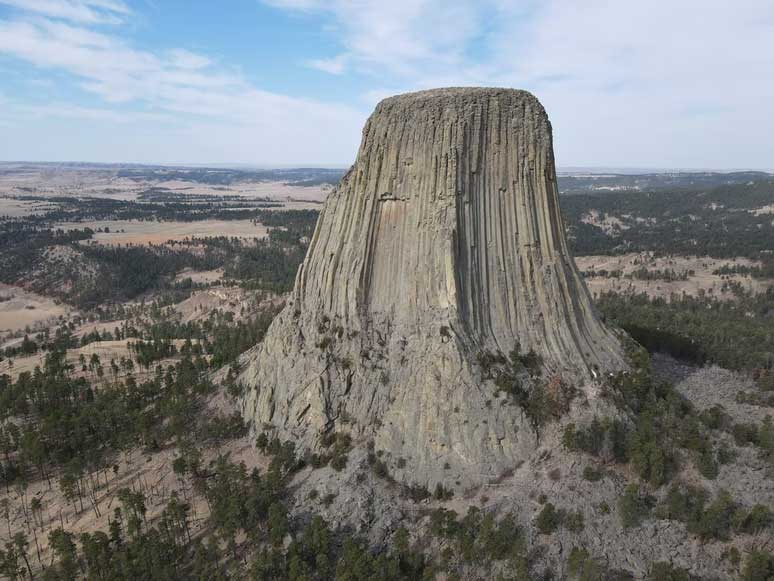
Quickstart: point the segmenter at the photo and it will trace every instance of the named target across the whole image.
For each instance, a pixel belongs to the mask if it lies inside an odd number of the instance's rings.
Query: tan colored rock
[[[263,343],[247,354],[242,380],[247,387],[242,410],[258,431],[270,426],[279,437],[293,440],[310,449],[317,449],[322,432],[346,431],[385,452],[392,475],[403,481],[427,485],[474,485],[498,475],[535,451],[538,438],[518,406],[509,404],[480,373],[476,355],[485,351],[509,353],[518,341],[524,351],[533,349],[544,358],[545,376],[560,377],[578,387],[588,399],[595,399],[594,377],[626,367],[619,341],[597,318],[586,289],[569,254],[559,211],[550,122],[541,104],[528,92],[507,89],[449,88],[402,95],[383,100],[367,122],[356,162],[327,200],[288,304],[272,325]]]

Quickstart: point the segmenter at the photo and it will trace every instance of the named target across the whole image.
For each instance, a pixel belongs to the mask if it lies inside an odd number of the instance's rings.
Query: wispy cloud
[[[307,65],[312,68],[335,75],[340,75],[345,72],[348,61],[350,60],[349,55],[345,54],[340,54],[338,56],[326,59],[312,59],[307,61]]]
[[[44,118],[48,117],[120,124],[171,122],[175,119],[168,114],[136,111],[120,111],[103,108],[93,108],[67,104],[30,105],[15,103],[7,105],[14,114],[28,118]]]
[[[461,0],[452,3],[432,0],[266,0],[269,4],[288,11],[318,14],[331,20],[343,55],[316,62],[319,68],[338,75],[351,73],[374,79],[362,98],[369,103],[387,94],[436,86],[461,85],[493,85],[526,88],[536,93],[546,106],[556,128],[559,159],[572,164],[636,164],[697,166],[772,165],[766,158],[774,123],[770,110],[774,90],[774,4],[769,0],[747,0],[741,5],[721,0],[658,0],[623,2],[604,0]]]
[[[229,132],[240,137],[258,160],[281,155],[292,157],[296,138],[308,144],[311,138],[323,131],[330,134],[331,150],[338,158],[344,151],[353,150],[363,117],[361,112],[343,105],[331,104],[266,91],[255,86],[235,70],[207,56],[178,47],[160,51],[137,49],[115,32],[108,33],[87,24],[101,20],[90,18],[87,12],[66,12],[77,7],[105,13],[128,14],[123,4],[111,0],[69,1],[41,0],[30,4],[17,2],[36,14],[31,18],[24,12],[14,18],[0,21],[0,52],[35,66],[41,72],[65,73],[83,89],[110,107],[86,107],[63,103],[55,106],[16,108],[23,114],[116,123],[125,118],[140,123],[175,120],[181,125],[206,127],[220,135]],[[227,147],[233,157],[240,143],[234,140]],[[65,20],[52,18],[65,12],[69,15]],[[195,131],[201,140],[207,140],[202,131]]]
[[[6,18],[0,18],[0,51],[7,76],[55,81],[54,103],[11,110],[37,119],[85,119],[93,129],[132,119],[143,134],[136,143],[151,144],[162,154],[179,146],[181,158],[289,163],[296,161],[347,162],[354,153],[366,107],[391,94],[435,86],[462,85],[514,86],[531,90],[544,102],[554,124],[559,163],[569,165],[770,166],[774,85],[774,4],[769,0],[745,0],[742,6],[723,0],[638,0],[629,2],[549,0],[261,0],[276,9],[299,17],[286,20],[316,27],[326,39],[324,52],[310,39],[308,53],[298,57],[298,69],[286,71],[295,97],[258,86],[256,71],[240,72],[239,64],[186,45],[186,40],[151,49],[130,40],[139,8],[122,0],[0,0]],[[331,82],[350,100],[342,104],[323,102],[313,92]],[[8,113],[18,95],[3,104],[3,119],[15,121]],[[309,68],[335,75],[335,79],[321,80]],[[307,75],[316,85],[304,86],[303,75]],[[136,127],[125,123],[124,136]]]
[[[455,2],[440,0],[391,0],[387,2],[379,0],[266,0],[269,5],[290,10],[326,15],[334,19],[338,36],[344,48],[344,53],[331,58],[314,61],[319,69],[340,75],[347,65],[365,70],[385,67],[391,72],[402,74],[416,73],[432,64],[443,66],[456,66],[462,62],[466,46],[481,28],[484,14],[483,6],[489,4],[490,0],[482,0],[483,5],[476,0],[459,0]]]
[[[103,23],[117,24],[132,13],[124,2],[117,0],[0,0],[0,4],[26,11],[40,14],[52,18],[62,19],[74,22],[90,24]]]

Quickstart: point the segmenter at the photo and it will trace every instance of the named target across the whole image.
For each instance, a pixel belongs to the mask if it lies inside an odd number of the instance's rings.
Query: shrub
[[[742,423],[738,424],[735,424],[732,429],[732,434],[737,445],[742,446],[749,444],[756,444],[758,440],[758,430],[756,424],[746,423]]]
[[[628,430],[625,424],[621,420],[607,418],[601,419],[595,417],[588,426],[579,427],[574,424],[568,424],[563,432],[562,441],[565,448],[571,451],[582,451],[596,457],[610,457],[618,462],[628,462],[627,445],[626,439]]]
[[[446,501],[451,499],[454,495],[453,491],[444,487],[441,483],[437,483],[436,487],[433,495],[436,500],[442,501]]]
[[[427,487],[418,485],[412,485],[410,486],[404,486],[403,489],[404,496],[410,499],[415,502],[420,502],[432,496]]]
[[[622,581],[632,579],[631,573],[621,571],[615,571],[607,569],[600,561],[591,557],[585,549],[577,547],[573,547],[568,558],[567,567],[568,574],[570,578],[574,578],[580,581]]]
[[[583,514],[579,511],[570,511],[564,519],[564,525],[569,531],[574,532],[581,532],[584,528],[584,519]]]
[[[652,565],[647,578],[650,581],[691,581],[692,578],[686,569],[676,567],[667,562],[657,562]]]
[[[547,502],[537,517],[535,523],[537,529],[540,534],[550,534],[557,529],[561,521],[561,516],[552,503]]]
[[[752,507],[749,512],[743,509],[737,510],[732,519],[733,528],[741,533],[753,534],[757,533],[771,526],[774,519],[773,519],[771,510],[766,505],[757,504]]]
[[[486,560],[518,559],[523,556],[524,546],[522,535],[512,515],[505,515],[498,523],[493,513],[485,513],[475,507],[471,507],[464,518],[457,520],[457,514],[453,511],[441,508],[430,514],[430,529],[434,535],[451,540],[456,544],[457,552],[465,562]],[[448,557],[452,558],[453,552]]]
[[[724,411],[722,407],[716,405],[711,408],[703,410],[699,415],[699,418],[706,427],[715,430],[727,429],[731,424],[731,417]]]
[[[534,350],[522,354],[518,341],[507,358],[502,353],[480,352],[477,357],[484,378],[494,380],[497,393],[502,392],[521,407],[538,436],[543,426],[552,419],[557,419],[568,410],[576,390],[557,380],[552,380],[545,386],[541,380],[543,360]]]
[[[688,521],[688,527],[689,531],[698,535],[703,539],[708,539],[712,538],[720,540],[727,540],[731,526],[731,518],[735,511],[736,507],[730,495],[727,491],[721,491],[713,502],[703,511],[699,517]]]
[[[624,528],[630,528],[638,526],[650,514],[650,499],[643,495],[636,484],[631,484],[626,487],[624,494],[618,499],[618,511],[621,522]]]
[[[343,470],[346,466],[348,458],[347,454],[351,448],[351,436],[346,433],[341,433],[334,432],[324,435],[321,439],[321,445],[329,450],[327,453],[318,456],[312,459],[312,464],[317,468],[329,463],[332,468],[337,471]]]
[[[753,550],[746,560],[741,577],[741,581],[767,581],[774,576],[774,557],[769,553],[759,550]]]
[[[568,558],[567,568],[570,576],[574,577],[580,574],[584,565],[589,558],[589,553],[585,549],[577,547],[573,547]]]
[[[585,466],[583,473],[583,478],[588,481],[592,482],[596,482],[602,479],[603,475],[602,471],[595,467],[591,466]]]
[[[704,477],[710,480],[714,480],[718,474],[718,462],[717,462],[711,446],[704,446],[697,459],[696,464],[698,470]]]
[[[374,473],[377,477],[384,479],[388,481],[392,481],[392,478],[387,467],[386,463],[379,458],[374,454],[371,451],[368,455],[368,461],[371,466]]]
[[[676,485],[671,486],[662,502],[657,507],[656,512],[658,517],[667,519],[678,520],[683,522],[696,521],[701,518],[707,499],[707,494],[705,490],[689,486],[680,487]]]

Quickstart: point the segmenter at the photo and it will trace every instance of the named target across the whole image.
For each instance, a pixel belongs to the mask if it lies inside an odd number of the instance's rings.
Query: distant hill
[[[560,193],[566,194],[596,192],[642,191],[712,188],[725,185],[743,184],[773,178],[774,174],[758,171],[721,172],[676,172],[632,174],[626,173],[605,173],[579,172],[559,172],[558,181]]]

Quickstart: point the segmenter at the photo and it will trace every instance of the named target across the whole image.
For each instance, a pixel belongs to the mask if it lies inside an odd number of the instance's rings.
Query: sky
[[[380,99],[393,94],[440,86],[498,86],[528,89],[542,101],[552,121],[558,166],[720,169],[774,169],[774,2],[767,0],[249,0],[0,0],[0,160],[120,162],[172,164],[245,164],[263,167],[308,165],[346,167],[354,160],[365,120]]]

